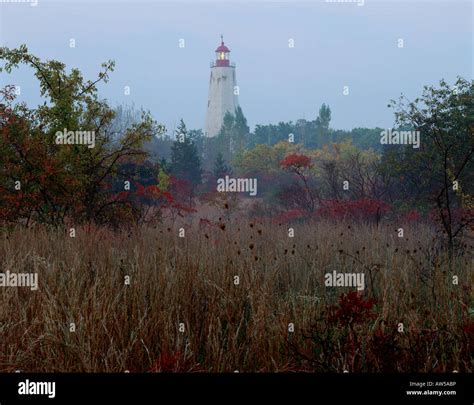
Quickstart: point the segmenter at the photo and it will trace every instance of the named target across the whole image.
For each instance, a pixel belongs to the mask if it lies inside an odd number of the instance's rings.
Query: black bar
[[[93,403],[90,401],[125,401],[129,403],[158,400],[162,403],[173,401],[211,401],[245,403],[249,401],[265,401],[293,403],[297,401],[310,401],[309,403],[365,403],[370,400],[374,403],[420,403],[473,404],[473,374],[454,373],[450,374],[318,374],[304,373],[270,374],[237,373],[225,374],[166,374],[162,373],[80,374],[71,373],[51,374],[10,373],[0,375],[0,405],[29,402],[38,403],[55,403],[73,401],[77,403]],[[55,382],[55,397],[50,399],[45,395],[22,395],[18,394],[19,382]],[[443,395],[407,395],[407,391],[443,391]],[[448,395],[445,391],[456,392]]]

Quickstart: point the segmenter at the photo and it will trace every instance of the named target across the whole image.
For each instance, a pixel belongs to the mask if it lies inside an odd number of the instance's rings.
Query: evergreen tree
[[[249,128],[247,124],[247,120],[244,115],[240,106],[238,106],[236,110],[235,118],[234,123],[232,134],[231,145],[231,149],[232,153],[238,153],[242,151],[246,144],[246,142],[249,132]]]
[[[331,117],[331,111],[329,106],[323,103],[319,110],[319,114],[315,122],[315,130],[316,132],[314,145],[312,141],[307,147],[311,147],[320,148],[325,142],[325,138],[329,133],[329,128]]]
[[[171,174],[180,179],[188,181],[193,187],[193,188],[201,183],[202,175],[201,160],[200,160],[196,146],[188,135],[184,121],[181,119],[180,123],[176,132],[176,140],[173,144],[171,151]]]
[[[222,154],[223,153],[219,153],[216,158],[214,165],[214,168],[213,173],[216,178],[222,178],[226,175],[230,174],[231,170],[227,165]]]
[[[193,144],[195,145],[198,152],[198,156],[202,159],[204,159],[205,138],[202,130],[200,129],[191,129],[193,130],[188,130],[187,134]]]
[[[328,131],[331,119],[331,111],[329,106],[323,103],[319,111],[319,115],[316,121],[319,126],[324,130],[327,132]]]
[[[229,112],[227,112],[224,117],[223,124],[219,133],[217,137],[217,151],[222,154],[225,160],[229,161],[231,157],[231,143],[233,131],[234,131],[235,119],[234,115]]]

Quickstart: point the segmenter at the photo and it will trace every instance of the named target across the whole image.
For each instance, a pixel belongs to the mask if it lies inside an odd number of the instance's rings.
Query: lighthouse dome
[[[229,53],[230,51],[228,47],[224,45],[224,42],[221,42],[221,45],[217,48],[215,52],[222,52]]]

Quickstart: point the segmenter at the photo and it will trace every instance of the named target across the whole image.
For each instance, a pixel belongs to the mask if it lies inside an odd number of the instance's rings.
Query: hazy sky
[[[58,1],[38,0],[38,5],[0,2],[0,40],[2,45],[13,47],[26,43],[32,52],[42,58],[62,60],[69,67],[78,67],[87,78],[95,78],[102,62],[112,59],[116,61],[116,68],[109,83],[100,87],[101,94],[113,105],[126,103],[149,109],[156,119],[172,129],[179,119],[183,117],[189,129],[204,127],[210,69],[209,65],[222,33],[237,67],[237,81],[240,88],[239,102],[251,126],[303,118],[314,119],[322,103],[328,103],[333,111],[332,127],[348,129],[355,127],[390,127],[393,123],[393,112],[387,108],[388,101],[402,92],[412,99],[420,94],[423,85],[436,83],[443,77],[451,83],[457,75],[473,79],[473,8],[471,0],[428,1],[400,1],[366,0],[364,5],[307,0],[303,2],[250,0],[240,1]],[[24,69],[9,77],[2,73],[0,84],[10,83],[20,85],[22,93],[20,98],[30,103],[38,103],[38,85],[28,70]],[[131,86],[131,95],[124,95],[124,86]],[[70,38],[75,38],[76,48],[69,48]],[[178,47],[180,38],[185,40],[185,48]],[[343,95],[344,86],[349,86],[349,95]],[[404,42],[404,48],[397,47],[400,37]],[[289,39],[294,39],[294,48],[288,47]]]

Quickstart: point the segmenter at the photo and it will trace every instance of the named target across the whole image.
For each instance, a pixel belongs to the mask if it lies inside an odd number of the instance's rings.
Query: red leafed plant
[[[344,219],[361,220],[380,219],[380,216],[385,213],[390,209],[390,205],[381,200],[365,198],[354,200],[327,200],[323,202],[322,207],[317,210],[317,216],[326,217],[339,220]]]
[[[445,209],[440,211],[440,210],[436,208],[431,210],[428,214],[428,219],[439,226],[442,221],[440,218],[441,214],[445,219],[451,214],[451,219],[454,224],[466,226],[474,224],[474,209],[470,208],[462,208],[452,209],[450,213]]]
[[[316,197],[314,193],[309,184],[309,169],[312,167],[311,158],[307,156],[299,154],[290,154],[283,159],[280,163],[281,167],[293,173],[302,181],[303,185],[303,191],[306,196],[307,202],[307,206],[310,213],[314,212],[315,206],[315,201]]]
[[[302,219],[306,217],[305,213],[302,209],[296,208],[289,210],[282,213],[273,218],[272,222],[275,224],[282,223],[288,223]]]
[[[280,162],[281,166],[286,169],[290,168],[294,169],[299,170],[306,168],[310,168],[312,166],[311,161],[311,160],[308,156],[297,154],[291,154],[287,156]]]
[[[185,357],[185,355],[180,350],[173,352],[162,352],[158,357],[152,366],[149,370],[149,372],[161,372],[165,373],[199,371],[200,369],[200,365],[192,365],[191,361]]]
[[[179,371],[180,363],[182,356],[181,352],[178,351],[173,353],[161,353],[153,365],[150,369],[151,372],[174,372]]]
[[[463,328],[464,332],[468,335],[474,340],[474,322],[473,322],[466,324]]]
[[[396,372],[398,366],[403,359],[403,349],[399,346],[399,342],[396,338],[397,329],[394,327],[388,329],[388,331],[384,331],[379,325],[374,331],[368,345],[366,358],[367,366],[369,371]]]
[[[339,323],[343,325],[348,325],[359,324],[375,318],[375,315],[373,311],[373,307],[376,302],[372,299],[363,298],[362,294],[355,291],[352,291],[346,294],[342,294],[337,305],[330,308],[329,313],[329,320],[334,323]]]
[[[414,209],[407,213],[402,217],[402,221],[405,222],[416,222],[422,219],[421,215],[418,210]]]

